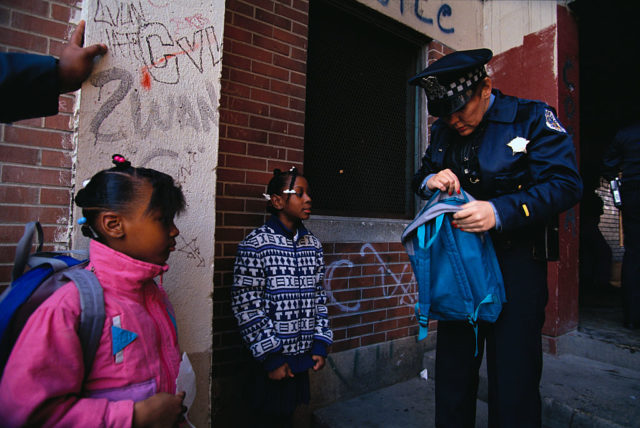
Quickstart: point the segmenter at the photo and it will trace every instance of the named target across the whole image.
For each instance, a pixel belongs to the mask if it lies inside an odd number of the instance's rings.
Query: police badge
[[[545,112],[545,116],[546,122],[547,127],[556,131],[566,133],[566,131],[560,124],[556,118],[555,114],[550,110],[546,108]]]
[[[429,76],[423,79],[424,84],[423,87],[427,95],[428,99],[438,99],[443,98],[446,94],[446,88],[440,84],[436,76]]]

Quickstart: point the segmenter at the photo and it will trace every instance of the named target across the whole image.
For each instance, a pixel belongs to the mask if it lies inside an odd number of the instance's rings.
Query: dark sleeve
[[[432,158],[432,148],[435,144],[431,143],[427,148],[423,157],[422,157],[420,169],[415,174],[412,181],[412,190],[420,197],[424,199],[429,199],[432,193],[421,188],[422,183],[429,174],[434,174],[440,171],[442,168],[435,165]],[[434,124],[431,129],[431,142],[436,141],[440,134],[438,125]]]
[[[621,168],[623,157],[623,145],[621,133],[619,131],[614,139],[604,152],[602,164],[601,174],[605,179],[609,181],[616,177]]]
[[[0,96],[1,100],[0,107],[0,122],[8,122],[37,117],[54,115],[58,113],[58,107],[59,85],[57,73],[57,59],[51,56],[19,53],[0,53]]]
[[[534,116],[530,125],[528,138],[530,142],[527,146],[528,168],[532,184],[526,188],[512,193],[504,194],[490,200],[494,205],[500,218],[503,232],[535,224],[546,223],[559,213],[568,209],[577,203],[582,195],[582,181],[578,172],[574,145],[570,135],[550,125],[557,122],[554,115],[550,122],[548,115],[552,113],[551,109],[541,104],[536,106],[533,112]]]

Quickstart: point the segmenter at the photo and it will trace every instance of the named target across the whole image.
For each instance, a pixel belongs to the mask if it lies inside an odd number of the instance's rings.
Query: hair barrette
[[[125,159],[125,157],[120,154],[114,154],[112,157],[112,163],[117,167],[122,167],[127,168],[131,166],[131,163]]]
[[[294,166],[292,166],[289,170],[289,172],[293,172],[297,170],[298,169]]]
[[[283,193],[288,194],[295,194],[296,192],[295,190],[291,189],[286,189],[288,190],[284,190]]]
[[[83,216],[84,217],[80,217],[77,221],[78,225],[81,225],[86,224],[87,220],[87,218]]]
[[[86,179],[88,180],[84,180],[82,184],[83,189],[85,187],[90,183],[91,179]]]
[[[265,199],[265,200],[269,201],[271,200],[271,196],[268,194],[264,193],[262,194]]]

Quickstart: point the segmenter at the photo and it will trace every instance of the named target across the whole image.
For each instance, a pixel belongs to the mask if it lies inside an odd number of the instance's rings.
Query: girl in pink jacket
[[[175,392],[180,358],[174,313],[161,284],[156,284],[153,279],[167,271],[166,261],[176,245],[175,237],[180,233],[173,221],[175,215],[184,210],[185,202],[182,192],[169,175],[150,169],[132,167],[121,155],[113,155],[115,167],[97,173],[75,198],[76,204],[83,209],[82,232],[91,238],[89,269],[96,275],[104,290],[105,322],[93,365],[86,378],[80,341],[77,333],[81,309],[77,289],[73,283],[68,283],[58,290],[33,313],[12,350],[0,384],[0,425],[9,427],[28,426],[109,427],[175,426],[182,420],[184,392]]]

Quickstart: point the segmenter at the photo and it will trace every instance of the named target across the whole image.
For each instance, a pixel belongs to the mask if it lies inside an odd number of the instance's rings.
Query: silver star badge
[[[530,141],[522,137],[517,137],[513,139],[507,144],[512,150],[514,155],[517,153],[526,153],[526,147],[527,145]]]

